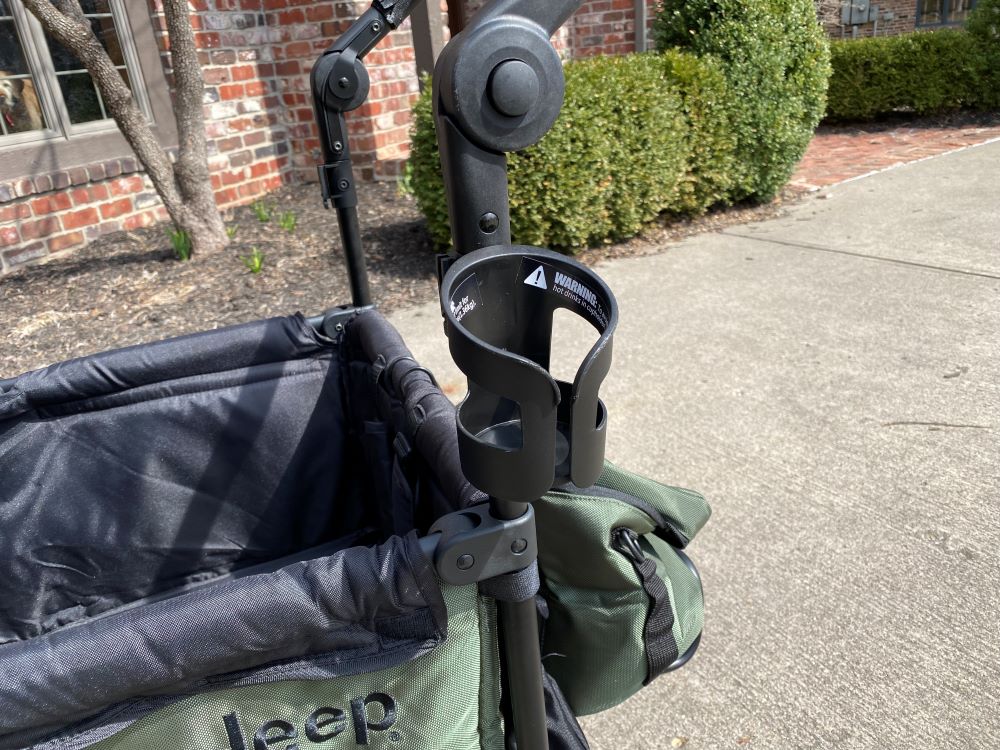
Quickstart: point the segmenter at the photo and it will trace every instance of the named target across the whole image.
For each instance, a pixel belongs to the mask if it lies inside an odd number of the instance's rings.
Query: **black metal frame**
[[[514,261],[533,248],[511,248],[506,152],[534,145],[553,124],[561,108],[564,89],[562,64],[549,39],[577,8],[582,0],[491,0],[443,50],[434,71],[434,107],[455,255],[492,247],[486,260]],[[538,465],[541,469],[499,481],[511,464],[497,460],[502,452],[484,450],[482,438],[459,431],[463,467],[472,482],[492,496],[488,511],[473,517],[460,513],[441,520],[423,543],[444,580],[471,582],[534,565],[537,554],[533,514],[530,503],[551,487],[559,473],[551,446],[560,432],[571,457],[564,462],[575,480],[594,480],[603,460],[605,413],[596,393],[610,365],[611,337],[617,316],[610,292],[591,271],[569,261],[548,258],[548,262],[602,293],[604,319],[595,323],[602,338],[583,362],[574,384],[559,384],[548,374],[552,311],[566,302],[538,295],[526,301],[542,320],[528,327],[524,316],[504,351],[517,381],[525,383],[517,401],[522,413],[544,413],[544,417],[518,423],[517,431],[524,444],[519,466]],[[368,76],[360,59],[408,14],[412,1],[395,3],[377,0],[321,57],[312,73],[312,87],[324,158],[319,170],[324,202],[337,208],[355,306],[371,302],[357,222],[357,201],[343,114],[361,105],[368,91]],[[537,616],[534,600],[499,602],[504,707],[508,724],[507,745],[522,750],[548,750],[548,741]],[[439,263],[443,311],[454,357],[470,379],[471,401],[483,395],[488,403],[513,402],[489,395],[476,383],[493,347],[483,329],[466,331],[460,320],[446,314],[465,263],[453,264],[454,256]],[[494,423],[511,417],[495,408],[484,420]],[[534,454],[529,446],[545,446]]]

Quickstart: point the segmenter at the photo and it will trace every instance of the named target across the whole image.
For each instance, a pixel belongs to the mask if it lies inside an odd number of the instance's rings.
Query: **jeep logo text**
[[[396,702],[391,696],[381,693],[373,693],[364,698],[355,698],[350,701],[350,715],[340,708],[325,706],[315,709],[304,721],[301,731],[289,721],[278,719],[267,721],[252,734],[252,750],[269,750],[280,743],[291,743],[273,750],[298,750],[303,737],[311,743],[322,743],[341,735],[351,726],[355,746],[367,746],[372,733],[386,731],[395,723],[397,716]],[[222,717],[231,750],[249,750],[237,714],[233,712]],[[381,706],[382,717],[374,722],[369,717],[369,708],[373,705]]]

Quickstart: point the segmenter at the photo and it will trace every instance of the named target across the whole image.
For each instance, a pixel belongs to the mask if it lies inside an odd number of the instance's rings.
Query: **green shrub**
[[[966,29],[970,35],[982,43],[1000,48],[1000,0],[979,0],[970,15],[966,24]]]
[[[698,58],[678,50],[667,50],[662,56],[667,78],[679,90],[688,126],[687,136],[688,144],[687,167],[679,188],[678,199],[672,210],[682,214],[697,214],[716,204],[729,202],[734,180],[736,161],[736,138],[730,124],[734,102],[720,62],[711,55]]]
[[[414,196],[421,211],[426,219],[429,232],[435,245],[442,247],[449,246],[450,240],[448,210],[443,183],[433,115],[433,101],[429,79],[425,79],[422,93],[413,107],[410,137],[411,145],[410,155],[406,166],[407,188]]]
[[[934,114],[985,104],[987,63],[981,44],[970,34],[954,28],[898,36],[836,41],[831,45],[833,69],[828,96],[828,119],[867,119],[897,111],[911,111],[920,114]]]
[[[829,53],[826,38],[817,21],[813,0],[664,0],[655,20],[654,36],[661,51],[674,47],[690,50],[699,56],[716,56],[732,92],[731,126],[736,140],[735,172],[730,198],[768,200],[785,184],[803,153],[825,109],[825,97],[829,68]]]
[[[565,66],[566,94],[562,111],[555,125],[537,145],[508,156],[512,238],[517,242],[566,250],[634,235],[646,223],[665,211],[678,208],[678,195],[688,167],[689,138],[683,99],[659,55],[646,54],[623,57],[603,57],[569,63]],[[410,184],[437,244],[446,245],[449,239],[447,212],[433,123],[431,95],[428,88],[415,106],[409,170]]]
[[[969,17],[966,27],[968,34],[977,42],[982,58],[983,73],[980,81],[977,102],[979,109],[1000,110],[1000,0],[979,0]]]

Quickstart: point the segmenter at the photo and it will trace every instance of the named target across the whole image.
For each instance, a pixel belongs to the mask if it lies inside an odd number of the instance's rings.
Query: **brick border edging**
[[[83,167],[77,167],[41,175],[0,183],[0,204],[12,202],[19,199],[87,184],[143,171],[141,166],[135,157],[122,157]]]

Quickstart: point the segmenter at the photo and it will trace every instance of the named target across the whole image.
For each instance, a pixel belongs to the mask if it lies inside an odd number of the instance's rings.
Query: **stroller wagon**
[[[407,14],[410,3],[377,2],[314,68],[314,89],[327,161],[320,169],[324,195],[339,211],[356,303],[308,320],[298,314],[71,360],[0,384],[0,749],[223,750],[371,747],[434,750],[586,748],[575,716],[611,707],[693,654],[702,630],[702,585],[682,549],[709,518],[701,496],[637,477],[602,460],[607,414],[597,392],[610,364],[610,345],[617,314],[610,291],[591,270],[552,252],[510,245],[505,193],[490,176],[503,166],[478,135],[468,136],[456,102],[470,90],[467,58],[502,69],[482,85],[518,84],[494,93],[492,109],[475,125],[502,136],[498,153],[542,136],[558,111],[545,87],[562,88],[544,44],[574,4],[493,2],[449,46],[438,65],[439,124],[457,248],[479,251],[442,262],[442,310],[453,356],[469,378],[469,395],[457,411],[383,317],[368,305],[349,162],[341,135],[344,112],[363,102],[367,83],[360,57]],[[548,375],[551,319],[558,307],[585,317],[601,336],[570,385]],[[515,114],[533,77],[543,115]],[[339,102],[328,93],[345,77]]]

